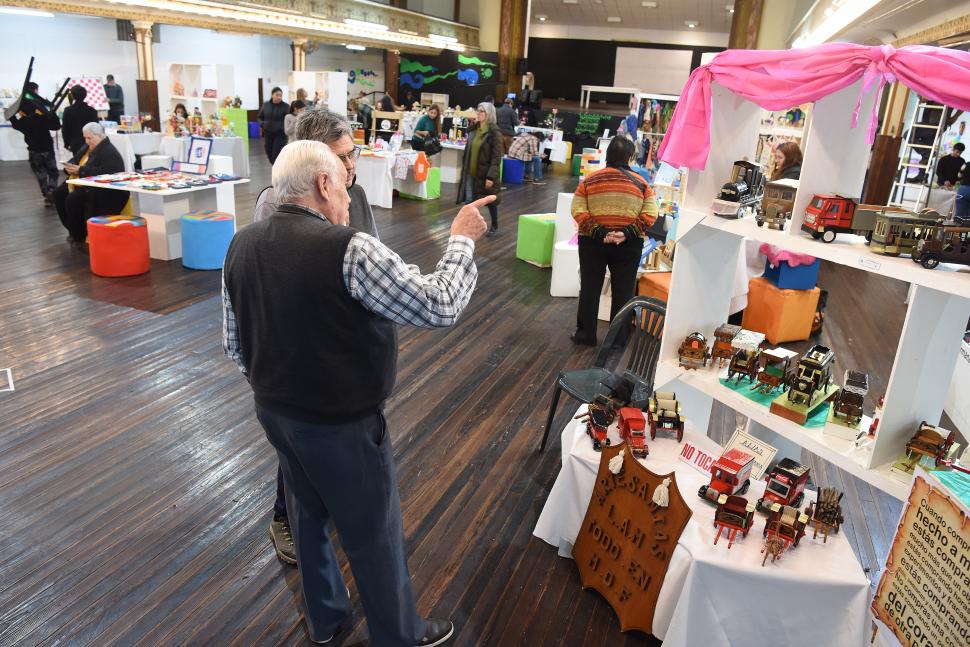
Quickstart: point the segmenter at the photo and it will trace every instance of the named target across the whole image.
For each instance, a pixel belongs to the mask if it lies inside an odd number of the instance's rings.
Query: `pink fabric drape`
[[[876,88],[877,96],[869,122],[868,141],[872,143],[877,123],[879,96],[884,85],[897,80],[924,97],[962,110],[970,110],[970,52],[926,46],[909,46],[898,49],[888,45],[872,47],[846,43],[832,43],[811,48],[788,50],[730,50],[720,53],[708,64],[694,70],[684,88],[659,151],[659,158],[672,165],[704,169],[710,152],[711,85],[714,81],[738,95],[769,110],[781,110],[823,98],[863,79],[863,86],[852,117],[852,126],[856,127],[863,93]]]

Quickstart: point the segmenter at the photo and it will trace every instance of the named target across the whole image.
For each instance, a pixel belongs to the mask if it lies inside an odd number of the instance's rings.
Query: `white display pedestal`
[[[8,124],[3,124],[0,128],[0,161],[23,161],[28,159],[28,151],[22,134],[14,129]]]
[[[216,197],[216,209],[231,214],[235,217],[235,209],[234,188],[232,185],[218,184],[215,189]],[[230,156],[218,155],[210,155],[207,170],[207,174],[219,174],[234,175],[233,164],[233,158]]]
[[[440,183],[445,183],[458,184],[464,153],[464,145],[450,144],[443,144],[440,156],[440,166],[441,170],[440,179]]]
[[[550,293],[551,297],[578,297],[580,288],[578,247],[571,244],[567,241],[555,242],[552,259],[552,267]]]

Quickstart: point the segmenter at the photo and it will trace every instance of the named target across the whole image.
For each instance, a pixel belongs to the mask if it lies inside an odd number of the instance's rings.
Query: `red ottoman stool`
[[[137,216],[116,215],[92,217],[87,222],[91,272],[99,276],[112,277],[129,276],[147,273],[150,268],[148,230],[144,219]]]

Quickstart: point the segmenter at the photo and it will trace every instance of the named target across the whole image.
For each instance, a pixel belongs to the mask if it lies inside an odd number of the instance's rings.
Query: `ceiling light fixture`
[[[382,31],[386,31],[389,29],[387,25],[348,18],[344,20],[346,24],[367,29]]]
[[[436,34],[429,34],[428,38],[432,40],[450,43],[457,43],[458,39],[454,37]]]
[[[607,22],[613,23],[617,23],[621,22],[621,18],[619,17],[614,16],[610,16],[608,17],[607,18]]]
[[[733,14],[735,11],[734,5],[726,5],[725,8],[727,12]]]
[[[684,22],[686,26],[691,29],[695,29],[699,24],[697,21],[693,20],[688,20]]]
[[[54,18],[54,14],[49,12],[29,9],[10,7],[0,7],[0,13],[24,16],[35,17]]]
[[[537,18],[540,22],[544,22],[547,20],[547,16],[543,14],[540,14],[536,16]]]
[[[353,44],[346,44],[345,46],[348,50],[361,51],[365,51],[366,47],[361,45]]]
[[[843,0],[842,2],[834,3],[823,11],[824,19],[814,29],[802,31],[800,36],[793,41],[792,48],[798,48],[819,45],[830,40],[880,2],[877,0]]]
[[[645,8],[656,8],[657,6],[657,2],[649,1],[641,1],[641,6]]]

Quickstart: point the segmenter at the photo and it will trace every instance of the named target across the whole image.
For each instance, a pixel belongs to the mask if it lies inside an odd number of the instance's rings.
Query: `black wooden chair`
[[[599,394],[609,394],[609,389],[600,382],[613,372],[606,367],[609,358],[616,353],[615,342],[627,335],[627,347],[620,359],[626,356],[626,363],[621,372],[635,381],[634,401],[641,400],[645,402],[652,392],[655,371],[659,356],[660,344],[666,310],[665,302],[648,297],[636,296],[617,313],[591,367],[559,372],[539,452],[544,450],[562,391],[584,403],[589,403]]]

